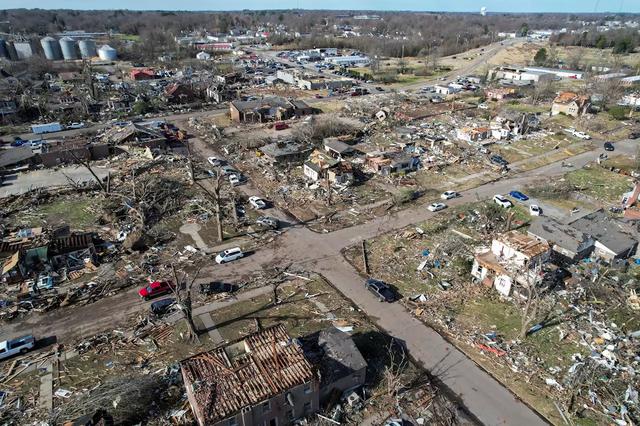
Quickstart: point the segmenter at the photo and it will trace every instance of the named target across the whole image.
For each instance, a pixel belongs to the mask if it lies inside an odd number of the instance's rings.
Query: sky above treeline
[[[515,13],[530,12],[591,13],[611,12],[616,13],[640,13],[640,0],[521,0],[517,1],[495,0],[331,0],[243,0],[239,2],[231,2],[227,0],[135,0],[112,0],[106,1],[82,0],[1,0],[2,9],[24,8],[67,9],[89,10],[95,9],[166,10],[215,11],[250,9],[254,10],[302,8],[307,9],[352,10],[377,10],[386,11],[395,10],[461,12],[479,12],[482,7],[486,7],[488,12],[511,12]]]

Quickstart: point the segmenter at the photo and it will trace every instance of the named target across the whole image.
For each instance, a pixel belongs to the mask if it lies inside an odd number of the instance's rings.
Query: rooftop
[[[217,349],[196,355],[181,362],[181,367],[186,386],[191,387],[193,396],[198,405],[192,407],[197,416],[206,424],[213,424],[240,411],[244,407],[255,405],[294,387],[308,382],[314,379],[314,372],[311,364],[305,357],[301,348],[287,333],[284,325],[279,324]]]
[[[501,235],[496,238],[497,240],[502,242],[509,247],[530,257],[535,257],[549,250],[548,244],[528,235],[515,231],[511,231]]]
[[[597,241],[611,250],[617,253],[624,252],[635,245],[635,238],[628,232],[630,231],[625,224],[609,216],[604,210],[601,209],[581,217],[570,223],[572,227],[579,231],[592,236]]]

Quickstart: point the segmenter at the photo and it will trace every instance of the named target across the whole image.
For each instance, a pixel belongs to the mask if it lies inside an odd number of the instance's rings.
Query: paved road
[[[227,279],[267,268],[274,264],[293,263],[301,268],[322,273],[340,291],[371,316],[374,321],[391,335],[404,341],[412,356],[427,368],[455,393],[459,394],[464,404],[482,423],[490,425],[506,424],[531,425],[544,423],[533,411],[517,400],[497,382],[434,331],[418,321],[399,304],[381,305],[362,285],[363,279],[341,256],[340,251],[353,244],[408,225],[427,220],[437,214],[447,214],[446,212],[434,213],[427,211],[425,203],[389,216],[379,217],[361,225],[326,234],[318,234],[294,223],[287,227],[276,243],[263,248],[253,255],[227,265],[213,265],[209,268],[217,279]],[[55,335],[62,341],[81,336],[88,336],[101,330],[119,327],[129,314],[147,309],[148,302],[143,302],[136,296],[136,288],[86,306],[72,307],[30,317],[2,328],[2,339],[28,333],[39,335]],[[566,170],[557,162],[538,169],[508,177],[462,193],[462,197],[450,201],[450,205],[462,204],[475,199],[487,199],[498,193],[505,193],[514,188],[521,187],[537,178],[545,179],[563,174]],[[577,168],[594,160],[601,151],[592,151],[575,156],[570,160]],[[617,153],[634,153],[636,144],[632,141],[623,141],[616,144]],[[246,193],[255,193],[251,186],[242,187]],[[276,211],[266,212],[286,218],[285,214]],[[200,150],[200,155],[208,155]]]

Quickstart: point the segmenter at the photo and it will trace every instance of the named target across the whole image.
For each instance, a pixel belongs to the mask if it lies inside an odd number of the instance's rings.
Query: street
[[[434,200],[426,200],[418,205],[391,215],[382,216],[360,225],[325,234],[316,233],[298,224],[285,228],[276,242],[260,249],[251,256],[225,265],[207,265],[206,271],[212,271],[210,276],[203,276],[201,280],[224,279],[237,280],[240,276],[279,264],[291,263],[299,268],[322,274],[341,292],[391,335],[403,341],[412,357],[445,384],[483,424],[544,424],[537,414],[515,398],[500,384],[433,330],[417,320],[400,304],[382,304],[363,286],[364,278],[341,256],[341,250],[359,242],[409,225],[427,220],[435,215],[447,214],[447,210],[436,213],[428,211],[425,206]],[[143,302],[137,295],[137,287],[86,306],[73,306],[46,313],[32,315],[24,320],[3,327],[1,339],[31,333],[40,336],[55,336],[63,343],[75,338],[86,337],[103,330],[116,328],[125,321],[128,315],[148,309],[149,302]],[[452,206],[478,199],[487,200],[497,193],[507,193],[513,189],[522,187],[534,179],[558,176],[566,172],[560,161],[534,170],[515,174],[461,193],[461,197],[448,201]],[[569,160],[578,168],[596,159],[600,151],[595,150],[574,156]],[[616,143],[616,150],[625,153],[634,152],[635,142],[628,140]],[[196,150],[197,154],[203,156],[216,154],[205,145]],[[259,193],[248,183],[240,188],[247,194]],[[285,219],[288,215],[274,208],[269,213]]]

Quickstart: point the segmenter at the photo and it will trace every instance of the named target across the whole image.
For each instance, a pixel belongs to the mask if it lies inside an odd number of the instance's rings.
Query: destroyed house
[[[305,160],[313,148],[307,145],[288,141],[279,141],[266,145],[260,148],[260,151],[265,158],[272,164],[282,165],[287,164],[299,164]]]
[[[24,166],[30,166],[36,163],[36,158],[37,156],[33,151],[30,146],[25,146],[23,147],[17,147],[10,149],[0,151],[0,170],[7,170]]]
[[[312,109],[303,101],[291,101],[281,97],[273,96],[255,100],[241,101],[234,101],[230,103],[230,116],[233,121],[246,122],[256,122],[260,123],[277,120],[285,120],[294,117],[304,116],[312,113]]]
[[[316,373],[297,342],[290,337],[283,324],[279,324],[213,350],[193,356],[180,363],[188,399],[199,426],[226,426],[230,425],[259,426],[266,425],[273,426],[291,424],[294,420],[315,413],[319,407],[319,385]]]
[[[170,103],[177,104],[190,103],[194,101],[195,97],[194,93],[192,89],[186,85],[178,83],[175,83],[168,86],[165,90],[164,95],[167,102]]]
[[[525,285],[531,282],[536,282],[542,276],[536,276],[535,267],[540,266],[549,259],[550,253],[548,244],[533,237],[514,231],[510,231],[495,238],[492,242],[491,249],[476,254],[471,272],[472,277],[488,286],[494,286],[498,292],[505,296],[510,294],[514,278],[519,283]]]
[[[115,126],[108,130],[102,137],[102,141],[112,145],[120,145],[129,144],[153,148],[166,146],[166,136],[161,132],[136,123],[131,123],[123,127]]]
[[[365,384],[367,363],[360,352],[349,334],[332,326],[301,339],[306,357],[317,367],[320,373],[320,398],[323,403],[334,394],[341,395],[348,391],[356,389]]]
[[[330,156],[329,154],[315,149],[310,155],[308,159],[303,166],[303,172],[306,177],[313,181],[326,180],[330,183],[335,183],[344,185],[352,183],[354,180],[353,168],[351,164],[343,162]]]

